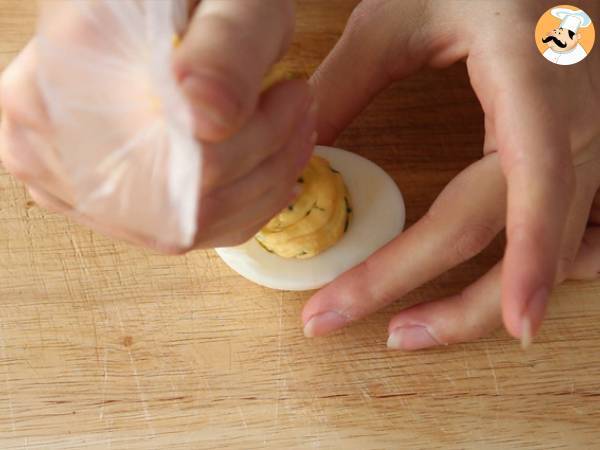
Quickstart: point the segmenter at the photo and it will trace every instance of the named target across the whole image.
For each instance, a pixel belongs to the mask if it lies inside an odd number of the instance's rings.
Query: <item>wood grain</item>
[[[456,292],[495,263],[500,253],[500,242],[480,256],[408,295],[395,305],[332,337],[307,341],[302,335],[299,313],[310,293],[281,293],[255,286],[233,274],[211,251],[199,251],[183,257],[160,256],[104,238],[30,203],[21,184],[0,169],[0,448],[5,449],[363,449],[552,449],[597,448],[600,431],[600,283],[568,283],[556,291],[548,318],[534,346],[526,354],[502,331],[478,342],[411,354],[385,351],[387,319],[404,306]],[[440,72],[424,72],[387,90],[343,135],[338,145],[369,157],[392,174],[406,196],[409,224],[418,219],[445,184],[462,168],[480,156],[483,134],[482,115],[462,65]],[[296,40],[283,66],[291,73],[308,76],[335,43],[356,0],[301,0]],[[4,67],[31,36],[35,5],[27,0],[0,0],[0,68]]]

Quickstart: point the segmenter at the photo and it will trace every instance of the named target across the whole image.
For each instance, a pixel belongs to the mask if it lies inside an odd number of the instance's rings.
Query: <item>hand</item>
[[[586,60],[572,67],[554,66],[538,54],[532,39],[536,21],[552,3],[509,1],[448,2],[364,0],[355,11],[341,40],[313,77],[320,109],[318,129],[322,142],[329,143],[379,92],[392,82],[413,73],[424,66],[443,67],[465,59],[471,82],[485,112],[484,158],[465,170],[448,185],[427,214],[405,233],[313,296],[302,311],[307,336],[323,335],[375,311],[431,279],[482,251],[498,232],[506,227],[507,247],[503,261],[459,295],[410,308],[391,320],[389,346],[409,350],[478,338],[503,322],[510,333],[527,345],[540,326],[552,286],[568,277],[595,278],[600,270],[600,122],[600,83],[595,75],[600,72],[600,52],[591,52]],[[580,6],[594,17],[600,17],[600,7],[591,1]],[[363,70],[352,70],[358,60]]]
[[[198,232],[194,247],[212,247],[238,244],[248,239],[292,199],[295,180],[310,157],[315,141],[316,114],[308,84],[299,80],[279,83],[261,94],[263,79],[272,66],[285,52],[291,40],[294,18],[292,0],[247,0],[243,2],[214,0],[203,0],[192,4],[193,18],[174,59],[174,70],[182,88],[190,101],[195,115],[196,137],[203,142],[204,155],[203,182],[200,193],[202,206],[198,219]],[[86,225],[110,235],[169,253],[177,253],[187,250],[149,236],[141,236],[131,230],[115,227],[106,217],[87,217],[77,211],[64,194],[69,182],[57,169],[46,164],[44,155],[52,152],[52,127],[35,79],[37,63],[36,40],[34,38],[3,75],[0,85],[0,105],[3,115],[0,131],[0,156],[6,168],[27,184],[34,200],[47,208],[59,211]],[[71,24],[76,36],[78,24]]]

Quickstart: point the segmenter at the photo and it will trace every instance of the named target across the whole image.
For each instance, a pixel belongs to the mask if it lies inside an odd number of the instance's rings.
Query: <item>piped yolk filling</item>
[[[341,174],[331,167],[327,160],[315,155],[311,159],[298,181],[302,187],[301,193],[294,203],[290,205],[273,218],[255,237],[265,250],[285,258],[294,258],[305,259],[313,257],[333,246],[337,243],[348,229],[352,215],[351,200]]]

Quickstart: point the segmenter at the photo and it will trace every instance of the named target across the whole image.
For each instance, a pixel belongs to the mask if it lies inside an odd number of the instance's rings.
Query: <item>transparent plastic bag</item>
[[[49,167],[54,167],[68,183],[68,202],[79,212],[116,228],[172,246],[189,247],[195,236],[201,174],[202,148],[194,138],[191,110],[179,88],[172,69],[172,57],[176,40],[186,28],[188,17],[188,0],[42,0],[36,43],[39,62],[36,77],[53,129],[53,153],[44,156]]]

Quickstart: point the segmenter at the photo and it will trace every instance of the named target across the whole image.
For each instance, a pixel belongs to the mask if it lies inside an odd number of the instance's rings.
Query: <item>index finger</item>
[[[526,346],[541,324],[550,292],[554,283],[566,220],[574,189],[574,175],[568,129],[569,118],[562,109],[552,104],[548,95],[533,80],[516,83],[512,81],[498,88],[500,93],[495,104],[497,139],[503,171],[507,179],[508,192],[507,223],[507,245],[502,274],[502,305],[504,322],[508,331]]]
[[[305,325],[304,332],[308,337],[324,335],[380,309],[407,293],[482,251],[504,226],[505,211],[504,204],[506,196],[505,185],[496,154],[491,154],[469,167],[450,183],[435,201],[427,215],[394,240],[371,256],[363,263],[350,270],[314,295],[304,307],[302,317]]]

